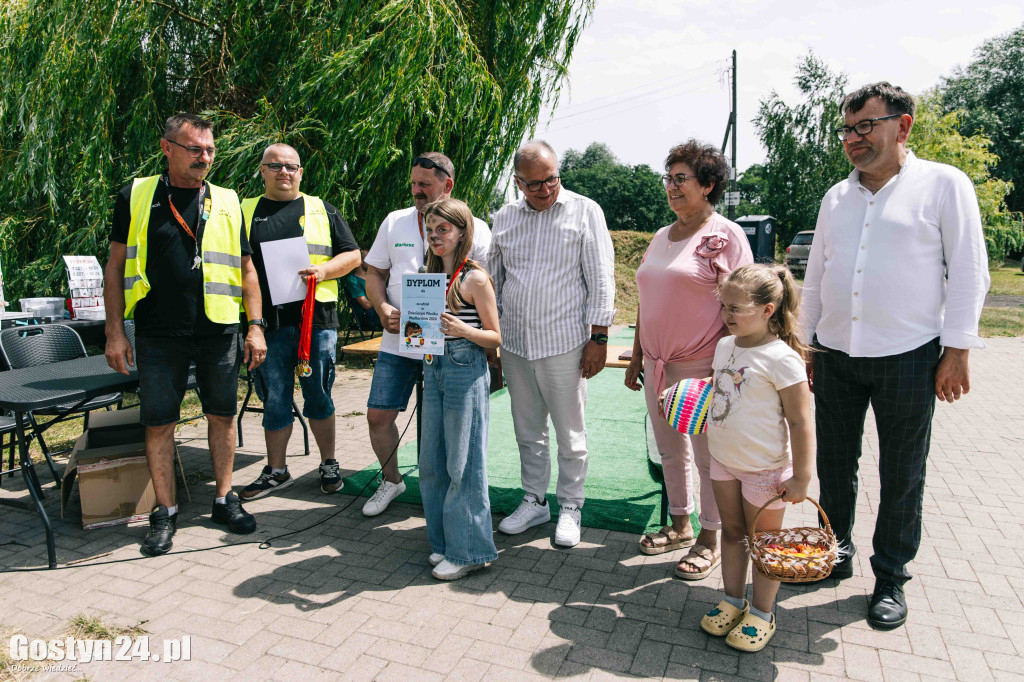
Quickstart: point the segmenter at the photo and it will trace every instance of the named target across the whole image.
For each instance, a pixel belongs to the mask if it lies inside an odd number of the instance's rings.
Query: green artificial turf
[[[582,519],[583,526],[636,533],[659,529],[661,497],[660,470],[649,464],[647,450],[646,407],[642,392],[629,391],[624,385],[624,369],[606,369],[589,381],[586,417],[589,466],[585,487],[586,502],[583,508]],[[514,434],[507,388],[491,395],[491,405],[487,465],[492,511],[499,514],[511,514],[522,500],[519,454]],[[417,472],[415,442],[399,449],[399,463],[408,489],[398,500],[421,505]],[[344,493],[355,494],[379,471],[379,467],[371,466],[345,479]],[[552,478],[547,497],[555,512],[558,508],[554,493],[557,476],[557,461],[552,457]],[[554,454],[557,447],[552,427],[550,448]],[[371,484],[363,494],[372,494],[377,484]]]

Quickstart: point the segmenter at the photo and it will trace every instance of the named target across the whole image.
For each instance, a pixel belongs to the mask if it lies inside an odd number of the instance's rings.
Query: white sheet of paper
[[[311,265],[309,257],[307,243],[304,236],[267,242],[263,242],[260,246],[267,275],[272,305],[277,306],[305,299],[307,286],[297,271],[307,268]]]

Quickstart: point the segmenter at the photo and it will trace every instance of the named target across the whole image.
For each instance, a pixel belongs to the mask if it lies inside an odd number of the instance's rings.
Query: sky
[[[560,155],[569,149],[583,150],[594,141],[606,143],[622,163],[645,164],[659,171],[670,147],[693,136],[721,146],[729,114],[730,94],[726,73],[733,49],[737,50],[738,116],[737,168],[741,170],[765,159],[752,122],[761,101],[775,91],[790,105],[799,101],[793,80],[798,62],[810,49],[834,71],[846,73],[851,88],[884,79],[915,94],[935,86],[959,65],[966,65],[981,42],[1012,30],[1024,23],[1024,3],[951,0],[906,0],[902,2],[794,2],[790,0],[597,0],[596,8],[577,46],[557,108],[543,112],[535,136],[549,141]]]

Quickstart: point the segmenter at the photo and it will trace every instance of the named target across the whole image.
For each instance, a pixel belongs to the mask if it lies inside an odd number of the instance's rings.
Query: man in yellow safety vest
[[[347,224],[335,207],[317,197],[300,192],[303,170],[298,152],[288,144],[273,144],[266,149],[261,159],[260,172],[265,184],[264,196],[245,199],[241,205],[247,236],[253,250],[253,263],[258,274],[267,325],[267,360],[255,373],[255,388],[264,405],[263,424],[269,461],[257,479],[240,492],[242,500],[254,500],[285,488],[294,482],[286,466],[286,449],[292,431],[294,381],[302,322],[302,301],[274,301],[268,278],[269,256],[282,239],[304,238],[310,266],[289,274],[295,284],[312,277],[316,283],[311,328],[309,362],[310,374],[298,376],[303,396],[303,414],[308,421],[320,451],[321,463],[319,469],[321,491],[326,494],[337,492],[343,483],[335,457],[335,410],[331,392],[334,384],[338,318],[338,280],[360,264],[358,247]]]
[[[142,422],[146,428],[146,453],[157,502],[150,516],[150,530],[141,547],[144,554],[157,555],[169,552],[178,521],[174,492],[174,433],[192,362],[209,431],[208,438],[217,490],[211,518],[234,533],[252,533],[256,526],[253,516],[245,511],[231,485],[236,434],[237,382],[240,357],[254,370],[266,356],[259,286],[236,192],[205,182],[216,151],[210,122],[194,115],[180,114],[168,118],[160,145],[168,163],[167,172],[135,180],[121,190],[115,202],[110,255],[105,271],[106,359],[112,368],[127,375],[134,364],[138,367]],[[243,302],[250,324],[242,351],[237,341],[239,314]],[[134,320],[136,343],[134,350],[126,335],[125,320]]]

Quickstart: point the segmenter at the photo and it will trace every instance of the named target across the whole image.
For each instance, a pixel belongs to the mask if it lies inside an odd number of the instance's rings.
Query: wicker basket
[[[824,528],[808,527],[755,531],[758,518],[767,506],[782,498],[781,494],[768,501],[754,517],[747,540],[751,558],[758,571],[770,579],[788,583],[796,583],[816,581],[828,577],[838,557],[837,542],[826,514],[817,501],[810,497],[805,498],[816,506],[824,523]],[[823,553],[805,557],[797,557],[777,552],[768,545],[794,546],[798,544],[808,544],[823,549]]]

